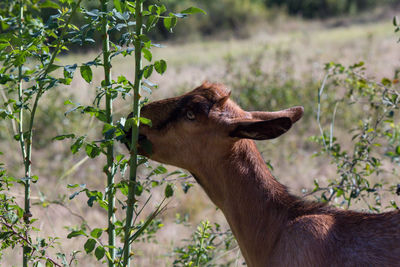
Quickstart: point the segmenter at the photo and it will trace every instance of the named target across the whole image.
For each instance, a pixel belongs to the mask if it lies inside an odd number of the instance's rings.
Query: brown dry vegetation
[[[323,67],[325,63],[333,61],[345,64],[351,64],[362,60],[366,63],[367,73],[378,80],[385,76],[392,77],[395,69],[400,67],[400,48],[389,18],[378,22],[366,23],[330,28],[321,23],[312,24],[296,21],[290,22],[290,28],[286,23],[284,31],[261,30],[246,40],[209,41],[179,45],[169,44],[164,49],[154,49],[154,58],[164,58],[168,64],[168,69],[164,76],[154,76],[152,80],[158,84],[160,88],[154,90],[149,99],[155,100],[179,94],[195,87],[205,80],[232,85],[232,73],[227,73],[227,69],[244,69],[256,57],[262,54],[261,67],[266,73],[282,68],[282,76],[288,69],[299,84],[305,84],[306,79],[314,82],[314,88],[302,88],[309,91],[315,106],[307,106],[311,115],[304,123],[300,122],[288,133],[277,140],[258,143],[265,159],[270,161],[273,167],[273,174],[295,194],[300,195],[303,188],[312,189],[313,178],[317,178],[322,182],[335,173],[335,169],[330,165],[328,159],[311,157],[317,148],[306,139],[319,132],[314,118],[318,86],[324,75]],[[67,197],[73,192],[66,188],[66,184],[85,183],[91,189],[105,190],[106,176],[101,171],[105,158],[88,159],[83,151],[73,155],[69,152],[70,141],[50,141],[53,136],[66,133],[88,134],[91,138],[100,138],[101,126],[94,120],[86,115],[71,114],[66,117],[62,114],[70,108],[63,105],[64,100],[69,99],[82,104],[89,104],[95,96],[95,88],[102,79],[102,72],[97,68],[92,84],[88,85],[77,74],[70,87],[61,87],[47,94],[42,103],[35,130],[37,144],[33,153],[33,173],[41,178],[33,187],[32,198],[37,205],[33,205],[32,214],[40,220],[33,225],[41,230],[40,235],[61,236],[61,249],[67,253],[73,250],[83,250],[83,240],[76,238],[72,240],[66,239],[68,231],[64,227],[71,227],[81,224],[85,219],[91,227],[106,227],[106,212],[98,207],[90,208],[86,205],[87,198],[82,194],[70,201]],[[189,235],[197,223],[204,218],[226,225],[223,216],[208,199],[200,187],[196,185],[186,196],[179,188],[168,206],[168,210],[161,215],[165,226],[158,232],[158,244],[134,243],[134,249],[137,254],[136,266],[171,266],[172,258],[166,256]],[[5,162],[9,172],[17,177],[22,175],[18,143],[12,141],[11,127],[0,123],[0,151],[5,152],[0,157],[0,162]],[[113,61],[112,71],[115,78],[121,74],[133,79],[133,59],[120,57]],[[99,51],[94,51],[83,54],[75,54],[60,58],[63,64],[85,62],[95,57]],[[19,266],[21,249],[16,248],[6,254],[0,266]],[[175,213],[190,214],[191,229],[174,223]],[[130,101],[115,103],[116,118],[129,113]],[[99,266],[92,258],[81,252],[79,266]],[[13,189],[13,194],[22,197],[23,189],[21,187]],[[158,195],[154,194],[152,200],[153,204],[161,199],[162,192]],[[346,131],[340,128],[336,134],[346,137]],[[116,149],[126,154],[124,146],[118,145]],[[303,100],[299,98],[295,104],[302,105]],[[242,259],[238,257],[237,265],[241,265]],[[236,256],[239,250],[235,249],[232,253]],[[241,88],[231,88],[233,93]]]

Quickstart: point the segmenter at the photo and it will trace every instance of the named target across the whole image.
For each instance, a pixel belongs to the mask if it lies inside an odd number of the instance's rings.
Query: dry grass
[[[211,41],[180,45],[168,44],[166,48],[154,50],[154,58],[164,58],[168,63],[168,70],[164,76],[154,75],[151,79],[159,84],[159,88],[154,91],[150,99],[159,99],[181,93],[197,86],[204,80],[230,83],[226,79],[226,55],[232,55],[238,64],[245,66],[251,57],[264,50],[263,68],[267,71],[275,66],[274,57],[278,50],[289,51],[290,57],[285,64],[291,64],[297,79],[301,82],[304,75],[310,75],[316,82],[323,78],[323,66],[326,62],[335,61],[347,64],[362,60],[366,62],[368,72],[378,78],[393,75],[394,69],[400,67],[400,47],[389,21],[334,28],[300,26],[294,26],[284,32],[264,30],[245,40]],[[40,177],[39,182],[33,186],[32,198],[38,203],[40,191],[48,201],[62,199],[72,193],[65,187],[69,183],[86,183],[90,189],[104,190],[106,178],[101,169],[105,162],[105,158],[101,156],[95,160],[86,159],[83,152],[73,156],[68,151],[69,141],[55,142],[49,141],[55,135],[70,132],[85,134],[95,138],[100,131],[99,125],[93,119],[76,114],[66,118],[49,113],[55,110],[62,114],[69,108],[62,105],[64,99],[71,98],[82,104],[89,104],[95,95],[95,88],[102,78],[101,69],[95,70],[93,84],[87,85],[77,74],[70,87],[51,92],[42,103],[47,110],[39,114],[38,121],[50,116],[50,122],[37,128],[36,133],[43,144],[33,152],[33,173]],[[335,172],[326,160],[311,158],[314,148],[304,139],[308,136],[318,133],[315,122],[304,127],[300,122],[293,131],[279,141],[261,142],[260,147],[266,160],[270,160],[274,168],[273,172],[281,182],[289,186],[292,192],[299,194],[302,188],[310,188],[314,178],[325,179]],[[165,256],[184,238],[188,238],[192,229],[180,226],[173,223],[175,213],[189,213],[193,227],[202,219],[207,218],[213,222],[217,221],[226,224],[221,214],[210,201],[199,186],[194,186],[186,196],[181,190],[177,191],[163,216],[165,227],[158,233],[158,244],[136,243],[135,248],[138,257],[136,266],[171,266],[172,259]],[[45,208],[39,205],[34,205],[32,213],[40,221],[34,225],[41,229],[40,235],[60,236],[62,245],[58,248],[67,253],[73,250],[83,250],[83,240],[79,239],[68,240],[66,227],[71,227],[81,224],[83,218],[92,227],[105,227],[106,212],[98,207],[90,208],[86,205],[86,197],[81,195],[70,201],[66,199],[64,206],[51,204]],[[22,174],[17,142],[10,142],[12,134],[5,128],[9,125],[0,124],[1,131],[0,150],[7,153],[0,157],[12,174],[19,178]],[[132,79],[133,75],[133,59],[119,57],[113,63],[114,78],[122,74]],[[0,266],[20,266],[21,249],[17,248],[7,251]],[[62,64],[86,62],[94,58],[97,51],[84,54],[76,54],[61,58]],[[118,101],[115,106],[117,117],[128,114],[131,102]],[[82,252],[79,257],[79,266],[101,266]],[[152,205],[160,199],[161,191],[155,191]],[[22,197],[22,186],[12,193]],[[123,146],[117,146],[118,151],[127,154]]]

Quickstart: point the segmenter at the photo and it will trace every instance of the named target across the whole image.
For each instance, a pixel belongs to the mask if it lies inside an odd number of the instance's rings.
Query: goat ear
[[[283,134],[289,130],[292,126],[292,122],[290,118],[286,117],[276,118],[276,119],[262,121],[248,120],[240,121],[234,123],[234,129],[228,135],[232,137],[253,139],[254,140],[263,140],[272,139],[277,137]]]
[[[277,118],[283,117],[287,117],[291,119],[292,123],[296,122],[302,117],[304,112],[304,108],[301,106],[294,106],[296,107],[289,108],[284,110],[271,112],[260,111],[250,112],[250,115],[251,113],[253,119],[264,120],[271,120]]]

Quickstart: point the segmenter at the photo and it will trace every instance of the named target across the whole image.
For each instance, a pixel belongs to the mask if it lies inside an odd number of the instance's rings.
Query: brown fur
[[[139,132],[153,144],[153,153],[149,156],[154,160],[184,168],[192,173],[211,199],[223,212],[236,238],[247,263],[250,267],[273,266],[400,266],[400,212],[396,211],[379,214],[371,214],[340,210],[312,202],[307,202],[288,193],[288,190],[271,175],[253,141],[239,137],[261,137],[265,139],[274,138],[288,130],[302,115],[302,108],[297,107],[277,112],[246,112],[229,99],[229,93],[223,85],[206,83],[182,96],[150,103],[142,109],[143,116],[152,120],[154,127],[142,126]],[[195,119],[189,119],[188,111],[195,115]],[[254,125],[262,125],[258,131]]]

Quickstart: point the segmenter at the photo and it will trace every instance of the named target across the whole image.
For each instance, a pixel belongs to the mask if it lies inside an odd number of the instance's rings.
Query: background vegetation
[[[204,80],[225,83],[232,91],[233,98],[246,110],[275,110],[302,104],[306,112],[304,117],[288,134],[270,142],[259,142],[258,145],[274,175],[294,193],[343,207],[375,212],[394,209],[399,205],[398,167],[400,155],[398,117],[398,101],[400,58],[397,29],[398,21],[391,21],[398,11],[395,1],[278,1],[259,1],[241,0],[203,1],[194,3],[206,11],[207,15],[195,14],[176,26],[172,36],[161,22],[150,34],[151,39],[163,43],[166,47],[152,49],[153,62],[162,58],[169,64],[166,73],[162,76],[154,72],[150,82],[159,86],[150,93],[143,89],[143,95],[153,100],[180,94],[197,86]],[[97,141],[104,139],[104,122],[81,112],[67,112],[79,103],[83,107],[94,106],[93,101],[101,91],[104,72],[102,65],[90,64],[91,74],[79,75],[80,67],[98,57],[102,49],[100,36],[94,32],[93,41],[83,45],[71,42],[71,51],[63,51],[58,60],[57,65],[79,66],[68,84],[61,84],[46,93],[36,114],[32,151],[33,173],[40,178],[31,186],[32,216],[40,220],[32,222],[32,243],[59,262],[76,259],[78,266],[102,266],[107,258],[98,247],[107,249],[107,212],[105,208],[106,178],[103,168],[107,160],[105,155],[96,152]],[[170,198],[167,206],[135,241],[133,263],[139,266],[234,266],[242,264],[243,260],[223,217],[191,177],[180,170],[150,162],[139,169],[138,178],[140,185],[136,195],[139,207],[147,203],[134,224],[140,230],[167,194]],[[7,196],[23,207],[23,185],[15,183],[24,173],[19,147],[10,120],[0,120],[0,154],[1,205]],[[120,55],[112,58],[112,79],[121,84],[121,90],[127,85],[122,76],[130,81],[134,80],[133,59]],[[7,248],[7,243],[2,242],[1,266],[20,266],[22,251],[19,244]],[[126,94],[126,100],[119,98],[114,100],[113,121],[118,122],[132,110],[132,95]],[[1,85],[0,90],[0,117],[7,117],[8,106],[4,105],[15,92],[12,86]],[[194,1],[165,1],[169,11],[177,12],[193,5]],[[55,12],[55,8],[31,9],[31,15],[41,17],[45,23]],[[83,11],[71,21],[80,28],[88,22]],[[69,151],[84,134],[88,142],[73,154]],[[100,8],[99,1],[82,1],[88,12]],[[129,155],[123,145],[115,142],[115,153],[128,159]],[[75,139],[58,141],[53,137],[74,133]],[[121,32],[112,31],[110,36],[113,43],[121,39]],[[124,207],[124,192],[116,194],[118,204]],[[55,72],[62,80],[69,77],[61,68]],[[125,208],[118,208],[115,215],[121,219],[125,213]],[[118,183],[125,181],[121,173],[115,177]],[[122,158],[117,172],[125,170]],[[14,1],[2,2],[2,12],[8,11],[3,7]],[[48,41],[56,40],[60,33],[56,32]],[[31,60],[25,64],[30,68],[37,61]],[[145,5],[156,4],[160,1],[146,1]],[[93,110],[87,109],[87,113],[97,115]],[[0,237],[7,238],[3,229]],[[106,108],[103,101],[98,108]],[[55,241],[46,237],[59,237]],[[112,10],[114,2],[107,7]],[[7,31],[2,23],[2,32]]]
[[[199,14],[190,17],[186,19],[184,24],[177,24],[173,35],[169,34],[167,30],[163,27],[162,21],[157,24],[155,30],[150,33],[152,39],[158,41],[172,38],[175,41],[185,42],[199,40],[200,38],[217,39],[234,37],[239,38],[245,38],[255,33],[256,29],[265,25],[266,21],[273,24],[278,20],[289,15],[309,19],[326,19],[334,17],[345,18],[349,16],[357,16],[364,12],[384,8],[388,9],[398,7],[399,3],[394,0],[383,0],[379,1],[367,0],[341,0],[335,1],[325,0],[321,1],[317,0],[308,0],[304,1],[288,0],[283,1],[269,0],[222,0],[217,2],[210,0],[168,0],[163,2],[167,7],[169,11],[176,12],[176,10],[182,10],[189,6],[196,6],[207,11],[207,16],[203,16]],[[47,21],[50,16],[55,14],[55,10],[51,8],[44,8],[39,11],[43,21]],[[97,2],[92,0],[83,0],[81,5],[88,10],[99,9]],[[73,23],[79,27],[83,26],[85,22],[83,13],[78,13],[73,19]],[[159,3],[159,0],[149,0],[144,3],[145,6]],[[119,34],[115,29],[111,34],[112,39],[118,38]],[[98,32],[94,38],[98,46],[100,36]],[[91,45],[84,44],[84,48],[91,48]],[[74,49],[81,50],[82,46],[78,45]],[[367,18],[371,21],[372,18]]]

